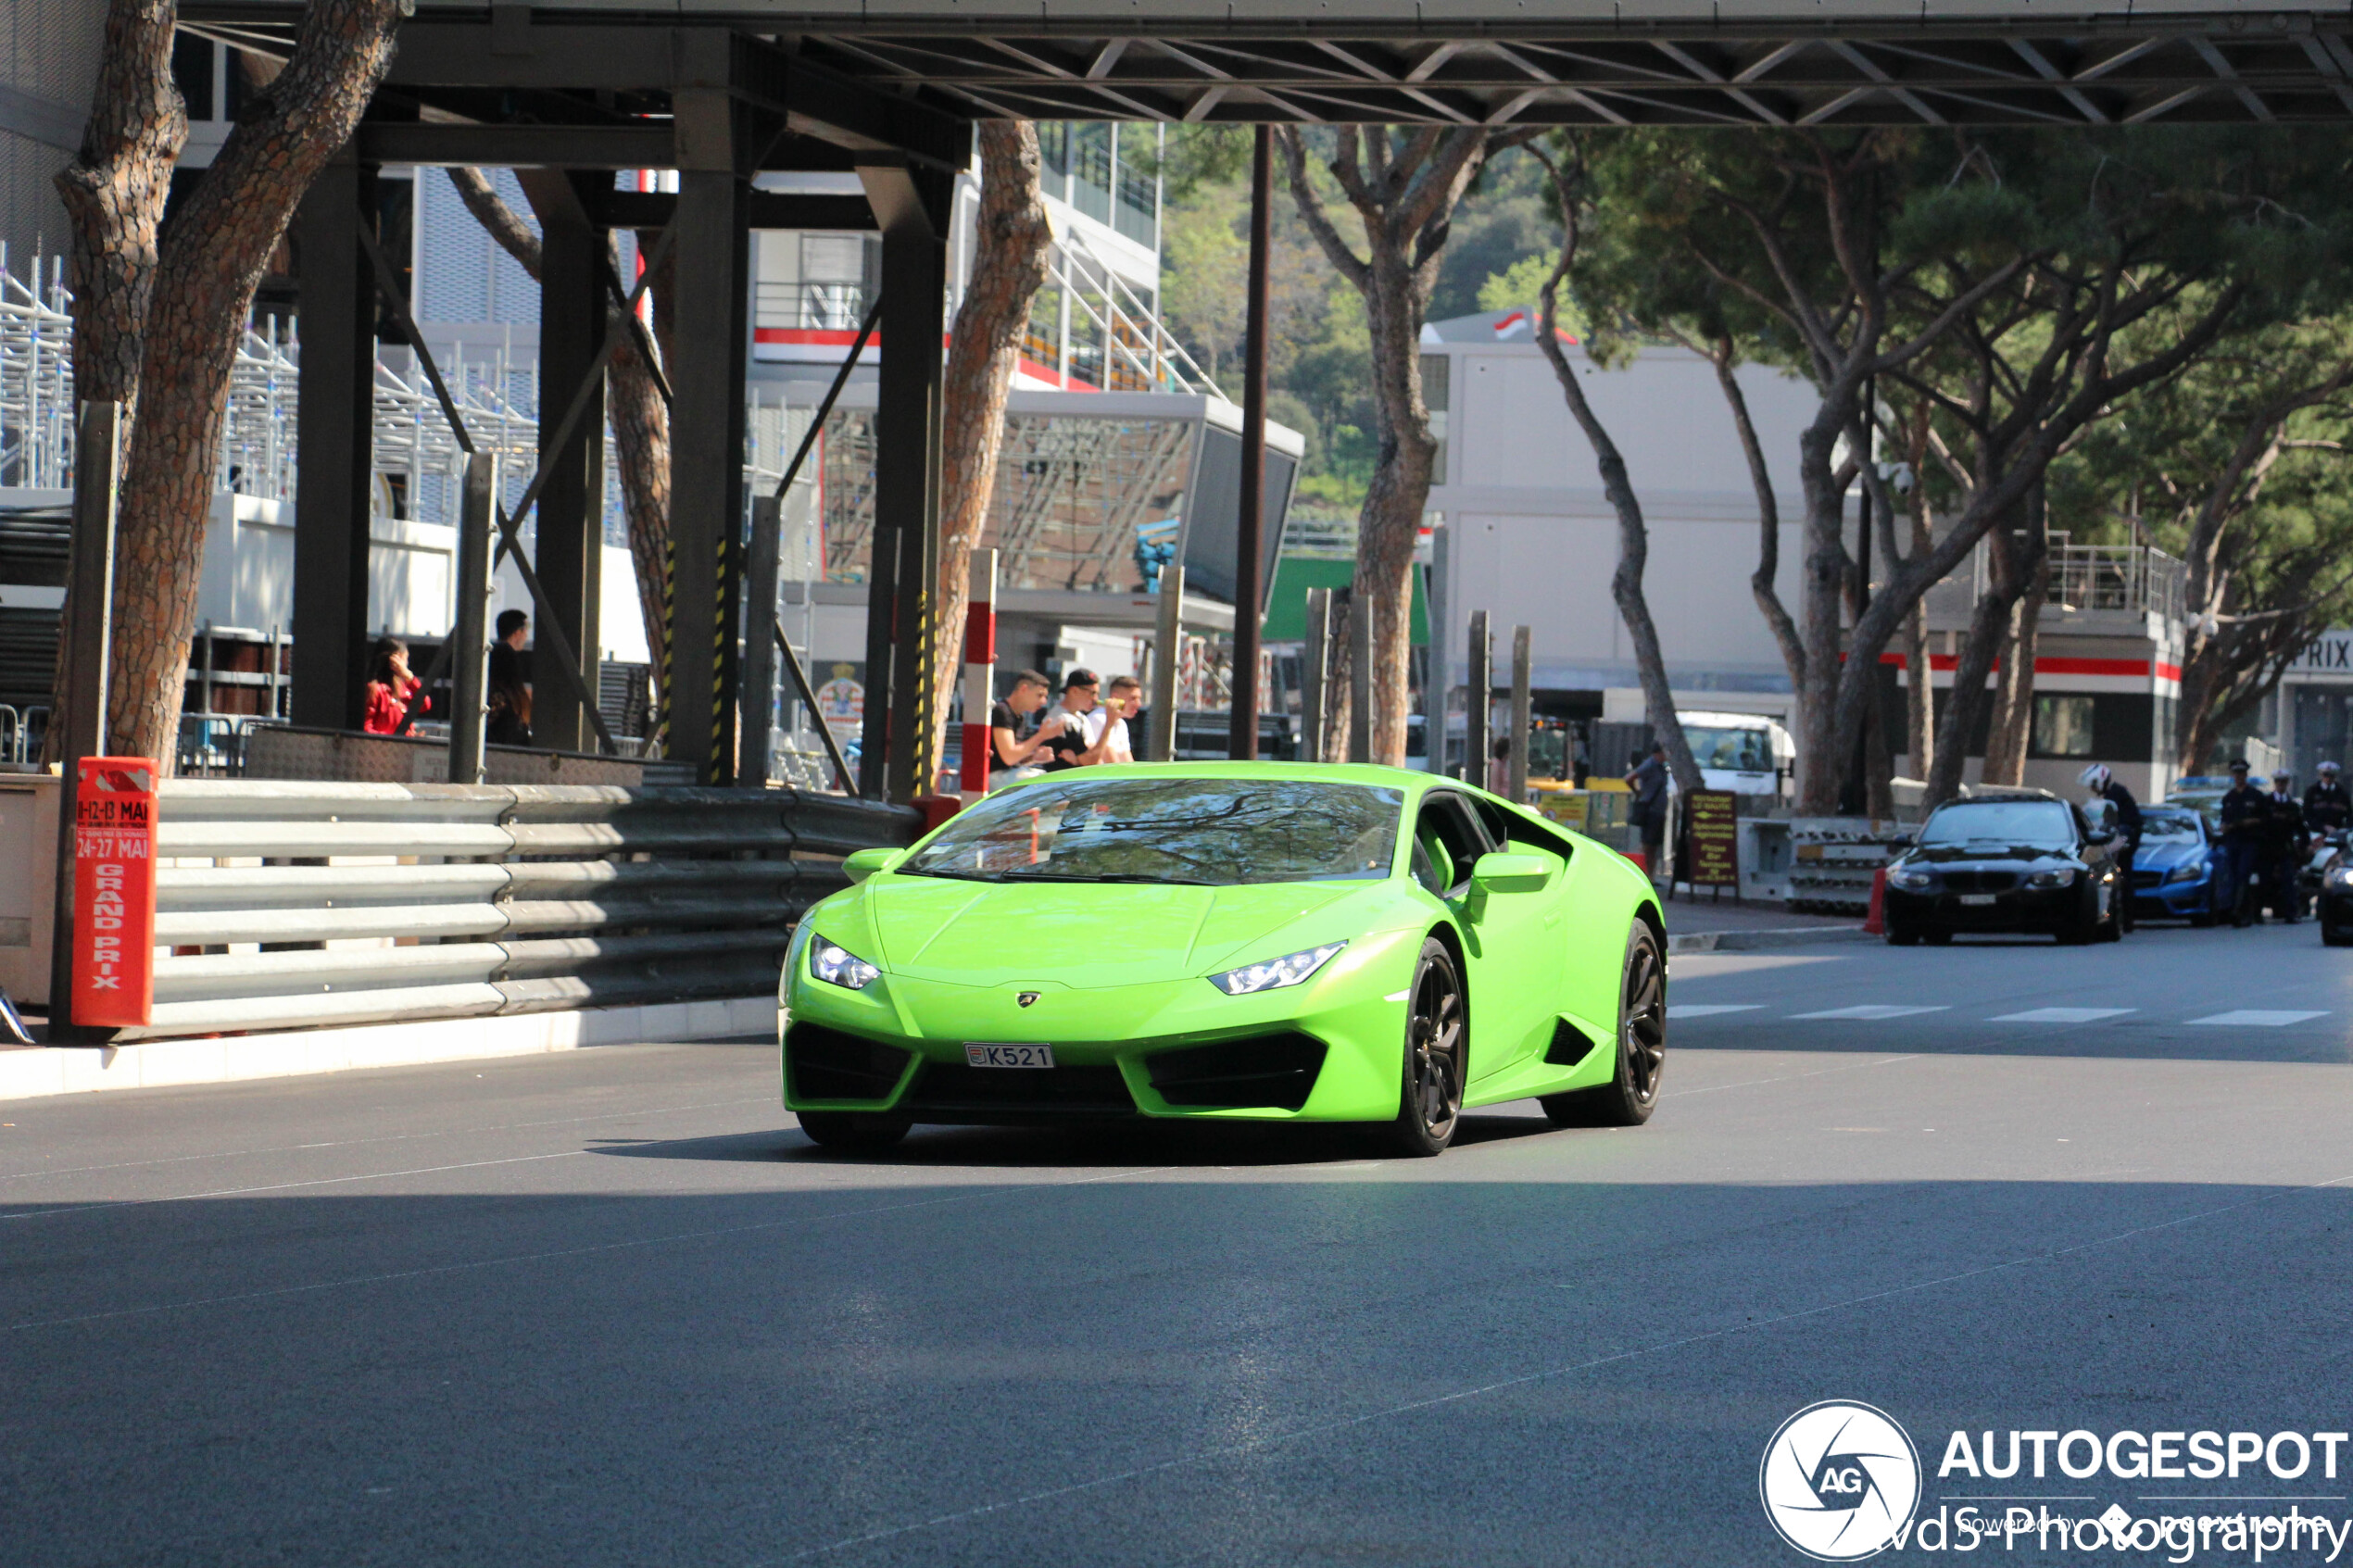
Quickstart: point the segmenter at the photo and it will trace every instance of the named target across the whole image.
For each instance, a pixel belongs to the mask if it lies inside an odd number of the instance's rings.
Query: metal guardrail
[[[157,947],[152,1022],[127,1038],[523,1012],[763,994],[773,990],[792,922],[813,901],[847,884],[837,858],[861,847],[910,843],[921,830],[918,812],[854,798],[786,790],[412,784],[175,779],[163,784],[157,809]]]

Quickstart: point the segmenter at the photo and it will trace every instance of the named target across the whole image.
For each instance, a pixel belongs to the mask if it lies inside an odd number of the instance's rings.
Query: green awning
[[[1353,563],[1348,560],[1320,558],[1282,557],[1277,559],[1273,585],[1268,599],[1262,636],[1266,643],[1297,643],[1305,641],[1305,593],[1311,588],[1346,588],[1353,577]],[[1426,570],[1417,563],[1412,570],[1411,645],[1425,646],[1428,643],[1428,621],[1426,593]]]

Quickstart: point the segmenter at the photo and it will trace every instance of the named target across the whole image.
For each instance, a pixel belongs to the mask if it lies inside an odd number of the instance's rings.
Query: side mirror
[[[905,851],[897,847],[878,847],[856,850],[842,861],[843,869],[852,884],[862,883],[875,873],[888,870]]]
[[[1474,864],[1471,885],[1473,894],[1530,892],[1540,890],[1547,882],[1554,864],[1547,858],[1538,854],[1497,851],[1485,854]]]

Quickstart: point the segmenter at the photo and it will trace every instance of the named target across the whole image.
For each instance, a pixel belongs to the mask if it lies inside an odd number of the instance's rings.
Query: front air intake
[[[812,1023],[794,1023],[786,1031],[785,1058],[791,1091],[796,1099],[870,1101],[886,1099],[900,1082],[912,1053],[879,1042]]]
[[[1157,1053],[1145,1060],[1151,1084],[1169,1105],[1191,1108],[1264,1108],[1297,1110],[1305,1104],[1327,1051],[1325,1042],[1304,1034],[1288,1033]]]

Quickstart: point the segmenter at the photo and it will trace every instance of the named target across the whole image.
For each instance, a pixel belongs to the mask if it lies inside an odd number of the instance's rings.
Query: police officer
[[[2264,841],[2270,887],[2269,903],[2275,917],[2291,925],[2300,920],[2302,895],[2297,884],[2308,842],[2301,802],[2291,789],[2291,775],[2284,769],[2273,773],[2271,792],[2263,798],[2265,831]]]
[[[2339,780],[2339,764],[2330,759],[2319,764],[2319,780],[2305,793],[2304,814],[2307,828],[2315,834],[2334,832],[2353,823],[2353,795]]]
[[[2095,763],[2082,772],[2079,782],[2095,798],[2104,798],[2111,804],[2116,838],[2112,847],[2118,867],[2117,921],[2120,933],[2133,930],[2133,863],[2143,825],[2141,812],[2133,795],[2120,782],[2115,780],[2108,766]]]
[[[2249,764],[2243,759],[2233,759],[2229,765],[2233,785],[2221,798],[2219,809],[2221,827],[2221,882],[2224,903],[2213,912],[2241,928],[2252,922],[2255,911],[2245,888],[2259,866],[2268,816],[2264,795],[2248,782]]]

